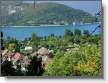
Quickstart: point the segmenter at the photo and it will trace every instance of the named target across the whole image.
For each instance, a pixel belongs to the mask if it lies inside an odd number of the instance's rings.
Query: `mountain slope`
[[[94,17],[90,14],[81,10],[75,9],[62,4],[52,3],[40,3],[36,4],[36,6],[34,9],[32,6],[28,7],[26,7],[23,11],[15,13],[11,15],[7,16],[7,20],[3,23],[6,25],[33,25],[48,24],[70,24],[75,21],[76,22],[78,23],[82,21],[83,22],[93,22],[95,19],[95,17]]]

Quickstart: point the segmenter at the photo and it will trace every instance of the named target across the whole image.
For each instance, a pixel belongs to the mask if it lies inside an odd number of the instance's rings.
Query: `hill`
[[[90,14],[81,10],[72,8],[62,4],[54,3],[40,3],[36,4],[35,8],[32,7],[34,6],[23,7],[25,8],[21,11],[19,11],[10,15],[6,16],[5,20],[3,22],[4,25],[34,25],[49,24],[72,24],[74,22],[78,23],[82,22],[84,23],[93,22],[95,21],[95,17],[94,17]]]

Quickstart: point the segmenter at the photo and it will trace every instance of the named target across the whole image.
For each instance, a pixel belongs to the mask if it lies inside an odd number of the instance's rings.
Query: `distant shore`
[[[65,24],[67,25],[63,24],[65,25],[53,24],[39,24],[41,25],[37,25],[29,26],[31,25],[26,26],[22,25],[22,26],[17,25],[19,26],[8,25],[10,26],[0,26],[3,27],[41,27],[54,26],[65,26],[72,25],[73,26],[73,24]],[[75,24],[74,26],[76,25],[80,25],[91,24],[95,24],[93,23],[85,23],[81,24]],[[96,22],[94,23],[99,23],[100,25],[100,22]]]
[[[12,26],[14,25],[10,26],[1,26],[4,27],[40,27],[44,26],[42,27],[47,26],[66,26],[64,25],[53,25],[47,24],[45,25],[40,25],[28,26]]]

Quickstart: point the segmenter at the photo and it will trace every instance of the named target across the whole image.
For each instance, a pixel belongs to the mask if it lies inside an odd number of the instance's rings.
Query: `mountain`
[[[4,25],[34,25],[49,24],[72,24],[74,22],[78,23],[82,22],[86,23],[90,22],[94,22],[95,21],[95,17],[88,13],[81,10],[72,8],[67,6],[63,4],[53,3],[40,3],[36,4],[35,9],[34,6],[27,6],[26,4],[26,7],[22,5],[20,7],[24,8],[23,9],[22,11],[16,11],[15,13],[5,16],[3,22]]]

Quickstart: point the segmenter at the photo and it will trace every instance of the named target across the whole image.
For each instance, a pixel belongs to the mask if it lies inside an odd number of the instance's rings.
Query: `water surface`
[[[83,30],[89,30],[87,31],[91,32],[100,24],[97,23],[93,23],[95,24],[86,24],[78,25],[72,26],[74,25],[68,25],[54,26],[6,26],[2,28],[2,31],[4,35],[5,40],[8,36],[13,37],[17,39],[22,40],[27,37],[31,37],[31,35],[33,32],[37,34],[39,36],[44,37],[42,36],[47,36],[51,34],[53,34],[57,36],[63,36],[66,29],[69,29],[73,31],[76,29],[80,29],[83,33]],[[94,34],[100,33],[99,32],[100,30],[97,30]]]

